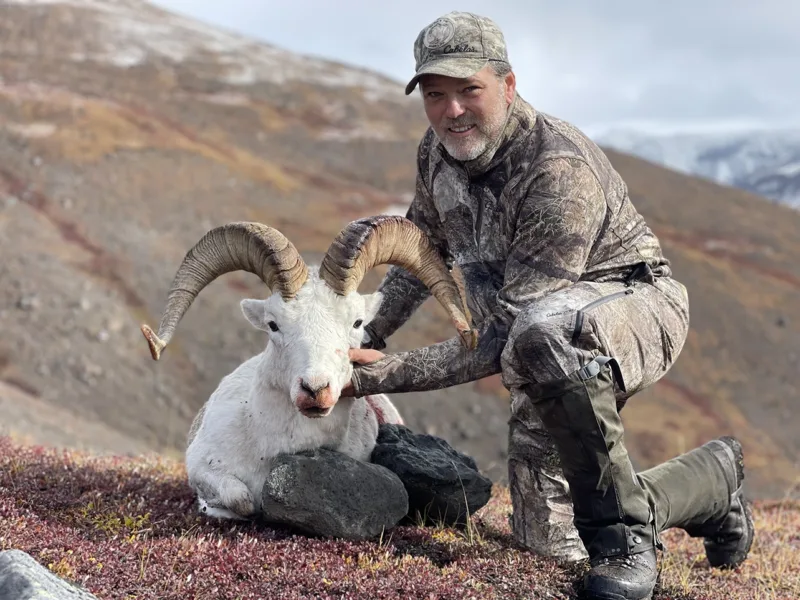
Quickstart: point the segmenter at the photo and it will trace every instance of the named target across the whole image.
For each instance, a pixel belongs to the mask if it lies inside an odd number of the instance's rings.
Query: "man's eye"
[[[354,328],[358,328],[362,325],[363,321],[362,319],[357,319],[353,325]]]
[[[269,321],[268,324],[269,328],[274,332],[280,331],[275,321]]]

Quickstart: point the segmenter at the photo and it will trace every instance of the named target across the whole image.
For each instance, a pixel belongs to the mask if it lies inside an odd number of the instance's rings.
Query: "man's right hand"
[[[353,348],[349,350],[349,357],[351,362],[363,365],[379,360],[385,357],[385,354],[377,350],[362,348],[359,349]]]
[[[351,362],[361,365],[367,364],[379,360],[385,356],[382,352],[373,349],[357,348],[351,348],[349,351],[349,358]],[[353,386],[351,381],[344,386],[341,392],[341,397],[352,397],[354,394]]]

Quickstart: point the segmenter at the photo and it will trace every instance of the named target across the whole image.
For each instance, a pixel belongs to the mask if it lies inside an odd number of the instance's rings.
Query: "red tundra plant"
[[[24,551],[58,575],[103,599],[331,599],[335,598],[452,600],[483,599],[577,599],[585,564],[565,568],[515,546],[509,527],[510,502],[507,489],[496,486],[491,501],[462,528],[402,526],[387,532],[378,540],[357,542],[316,538],[256,522],[216,521],[197,513],[182,463],[155,455],[135,457],[99,457],[80,452],[22,445],[7,437],[0,439],[0,550],[15,548]],[[736,571],[726,572],[710,568],[703,554],[702,542],[675,530],[666,533],[661,578],[654,598],[662,600],[707,599],[711,600],[800,599],[800,502],[758,502],[755,515],[758,532],[750,558]]]

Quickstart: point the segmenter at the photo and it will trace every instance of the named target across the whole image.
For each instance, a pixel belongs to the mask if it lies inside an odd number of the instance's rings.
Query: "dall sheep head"
[[[475,348],[478,333],[471,328],[468,309],[450,272],[424,232],[406,218],[397,216],[377,216],[354,221],[344,228],[331,244],[317,272],[310,272],[296,248],[277,230],[261,223],[235,222],[209,230],[187,253],[174,278],[157,334],[145,323],[141,327],[154,360],[158,360],[172,337],[179,322],[201,290],[222,274],[242,270],[258,275],[273,294],[264,300],[246,299],[241,304],[244,315],[253,326],[266,332],[274,351],[270,354],[269,377],[271,384],[286,390],[298,409],[307,416],[327,416],[337,402],[342,388],[350,380],[352,369],[347,350],[360,345],[364,326],[372,319],[380,304],[381,294],[358,294],[357,289],[367,271],[377,265],[390,264],[404,268],[423,282],[446,310],[467,349]]]

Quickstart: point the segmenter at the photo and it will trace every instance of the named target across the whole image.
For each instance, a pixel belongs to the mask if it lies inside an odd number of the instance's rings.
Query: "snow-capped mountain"
[[[603,146],[638,156],[650,161],[678,171],[707,178],[720,183],[747,190],[765,197],[800,209],[800,130],[720,133],[653,134],[621,129],[593,135],[594,139]]]

